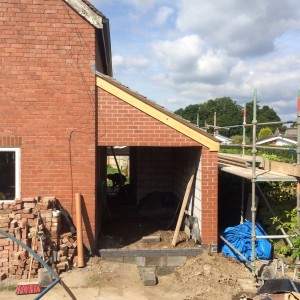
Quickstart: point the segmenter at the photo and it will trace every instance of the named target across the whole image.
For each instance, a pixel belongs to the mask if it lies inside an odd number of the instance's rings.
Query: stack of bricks
[[[77,242],[76,237],[72,236],[71,232],[63,233],[60,237],[59,246],[59,250],[57,253],[57,263],[56,268],[57,266],[58,270],[64,271],[69,269],[72,265],[74,262],[76,265],[77,259]]]
[[[76,253],[76,242],[74,237],[69,233],[59,235],[62,231],[60,211],[55,210],[57,198],[53,197],[30,197],[15,201],[11,203],[0,203],[0,229],[5,232],[13,236],[35,251],[39,256],[44,257],[45,262],[50,265],[55,264],[59,270],[65,270],[70,267]],[[29,252],[12,240],[0,234],[0,281],[8,277],[19,280],[28,278],[30,273],[30,278],[36,278],[41,265],[38,261],[34,259],[30,269],[31,256]]]

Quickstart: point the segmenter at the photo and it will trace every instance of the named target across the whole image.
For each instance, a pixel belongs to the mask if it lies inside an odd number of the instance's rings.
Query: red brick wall
[[[203,147],[202,152],[201,160],[202,174],[202,240],[203,244],[217,244],[218,238],[218,152],[210,152],[207,148]]]
[[[0,5],[0,104],[0,136],[9,137],[16,137],[22,142],[21,151],[21,196],[39,196],[55,195],[69,212],[74,215],[74,193],[79,192],[83,194],[85,207],[82,211],[88,210],[85,223],[89,217],[90,224],[86,228],[92,242],[95,220],[95,120],[95,77],[90,68],[95,62],[95,31],[93,27],[78,15],[67,5],[61,0],[1,0]],[[5,138],[1,138],[1,146],[10,146],[2,143]]]
[[[98,126],[99,136],[98,145],[105,146],[109,146],[116,145],[120,146],[124,145],[129,146],[151,146],[155,147],[160,146],[174,147],[191,146],[201,146],[196,142],[173,129],[163,124],[121,100],[103,90],[98,89],[99,108],[98,109]],[[197,175],[197,180],[201,183],[196,186],[195,192],[201,201],[201,215],[197,216],[201,223],[201,236],[203,244],[217,244],[218,236],[218,164],[217,152],[210,152],[207,148],[202,147],[201,161]],[[178,196],[183,195],[192,169],[191,163],[199,164],[199,154],[201,148],[184,148],[177,150],[182,154],[176,154],[177,159],[189,164],[184,166],[180,163],[177,180],[175,177],[174,191]]]
[[[99,136],[98,145],[103,146],[123,145],[130,146],[198,146],[198,143],[175,130],[149,116],[143,112],[135,108],[123,101],[101,89],[98,89],[99,100],[98,125]]]

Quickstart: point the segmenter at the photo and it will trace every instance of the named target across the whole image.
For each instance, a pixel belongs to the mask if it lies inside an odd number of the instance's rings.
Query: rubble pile
[[[9,203],[0,203],[0,230],[4,231],[19,240],[32,249],[49,265],[55,270],[59,272],[67,270],[73,265],[77,258],[77,244],[76,237],[66,230],[63,225],[61,211],[56,209],[58,200],[54,197],[29,197]],[[0,281],[8,277],[13,278],[18,280],[37,277],[38,271],[42,266],[36,259],[32,259],[32,255],[26,250],[11,239],[0,234]]]

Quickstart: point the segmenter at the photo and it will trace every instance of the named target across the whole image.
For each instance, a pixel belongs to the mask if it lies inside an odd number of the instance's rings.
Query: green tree
[[[280,121],[280,118],[274,110],[268,106],[264,106],[260,109],[259,102],[258,100],[257,109],[257,116],[256,118],[258,123],[275,122]],[[252,123],[253,117],[253,101],[246,103],[246,122],[247,124]],[[275,131],[277,127],[282,131],[283,131],[283,127],[280,125],[268,125],[268,127],[270,127],[272,131]],[[246,130],[246,134],[251,136],[252,138],[252,127],[247,127]]]
[[[176,110],[175,113],[188,120],[195,124],[197,123],[197,114],[199,114],[199,127],[205,127],[205,122],[210,125],[213,125],[214,121],[214,113],[216,113],[217,122],[217,126],[236,125],[242,125],[242,114],[243,110],[241,106],[239,105],[229,97],[224,97],[222,98],[217,98],[213,101],[212,99],[200,104],[189,105],[185,108]],[[241,128],[236,128],[228,130],[224,129],[219,130],[222,135],[227,136],[237,134],[241,134]],[[214,131],[210,127],[210,132]]]
[[[214,125],[214,113],[216,113],[216,125],[221,127],[235,125],[241,125],[237,127],[228,129],[219,129],[220,134],[227,136],[242,135],[243,111],[243,107],[235,102],[229,97],[223,97],[221,98],[211,99],[200,104],[187,105],[187,107],[176,110],[175,113],[195,124],[197,123],[197,114],[199,114],[199,127],[205,127],[205,122],[210,125]],[[259,123],[280,121],[280,118],[274,110],[268,106],[263,106],[261,109],[258,103],[257,108],[257,120]],[[246,104],[246,123],[251,125],[253,117],[253,102],[251,101]],[[246,136],[252,139],[252,126],[246,126]],[[284,127],[276,125],[269,125],[273,132],[278,126],[281,132]],[[208,131],[212,133],[214,129],[210,128]]]
[[[264,139],[271,136],[273,133],[271,128],[267,127],[264,127],[260,129],[258,134],[258,138],[259,140]]]

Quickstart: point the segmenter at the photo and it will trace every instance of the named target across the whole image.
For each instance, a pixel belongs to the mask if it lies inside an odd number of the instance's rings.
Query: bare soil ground
[[[254,294],[255,290],[253,286],[249,283],[247,290],[239,284],[241,279],[251,282],[250,277],[250,271],[244,267],[244,265],[232,259],[226,258],[219,254],[208,255],[205,251],[203,254],[193,258],[189,258],[184,266],[176,268],[173,273],[163,276],[158,277],[158,285],[151,287],[144,286],[140,274],[138,267],[135,265],[111,262],[96,257],[90,258],[85,268],[78,269],[74,269],[61,275],[64,281],[72,291],[78,300],[82,299],[86,300],[93,299],[137,299],[141,300],[148,299],[193,300],[208,299],[240,299],[240,294],[246,294],[250,297]],[[57,286],[41,299],[71,299],[61,286]],[[34,295],[17,296],[14,292],[0,291],[0,299],[10,300],[15,299],[33,299]],[[8,284],[12,281],[4,281],[4,284]]]

